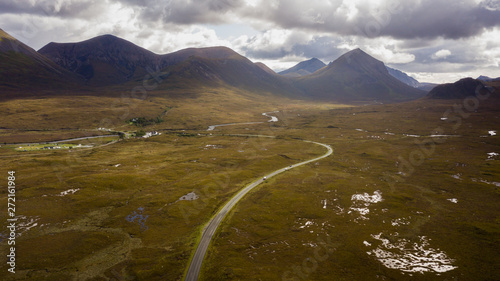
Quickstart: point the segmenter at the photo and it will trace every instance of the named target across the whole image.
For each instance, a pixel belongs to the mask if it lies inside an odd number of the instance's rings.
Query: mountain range
[[[167,54],[156,54],[125,40],[112,35],[104,35],[80,42],[72,43],[56,43],[52,42],[41,48],[38,52],[0,30],[0,58],[2,62],[0,69],[0,87],[5,90],[14,91],[25,88],[36,89],[93,88],[125,85],[129,88],[134,85],[145,82],[144,78],[154,73],[161,76],[162,82],[158,90],[179,89],[186,90],[203,87],[217,88],[221,87],[237,91],[241,90],[260,95],[272,95],[291,98],[345,102],[397,102],[417,99],[425,96],[426,92],[416,88],[420,83],[402,72],[389,68],[382,62],[372,57],[360,49],[350,51],[327,65],[315,58],[300,63],[293,67],[278,74],[262,63],[254,63],[247,58],[226,47],[190,48]]]
[[[308,60],[301,62],[290,68],[280,72],[277,72],[281,75],[288,77],[299,77],[308,75],[314,73],[327,65],[316,58],[313,58]],[[400,81],[410,86],[427,92],[437,85],[433,83],[422,83],[405,73],[397,69],[386,66],[387,69],[390,75],[394,77]]]

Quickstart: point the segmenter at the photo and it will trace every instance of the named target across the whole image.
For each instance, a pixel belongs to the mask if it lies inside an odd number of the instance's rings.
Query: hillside
[[[38,53],[33,49],[13,37],[4,31],[0,29],[0,62],[0,84],[5,96],[5,91],[33,90],[66,89],[80,82],[78,78],[71,73],[60,67],[44,56]],[[16,95],[24,94],[24,92],[18,92]]]
[[[165,55],[163,57],[166,67],[162,69],[162,73],[168,73],[168,78],[163,81],[160,86],[162,88],[188,88],[209,86],[210,87],[230,87],[255,93],[262,94],[266,93],[275,95],[292,97],[302,95],[288,79],[275,74],[226,47],[210,47],[208,48],[192,48]]]
[[[270,68],[268,66],[261,62],[256,62],[255,64],[261,68],[262,69],[271,74],[276,74],[276,72],[275,72]]]
[[[356,49],[343,55],[325,67],[310,75],[301,77],[295,79],[295,85],[307,93],[308,98],[345,102],[364,101],[393,102],[413,100],[424,96],[425,92],[411,87],[403,83],[389,74],[387,69],[384,63],[370,56],[360,49]]]
[[[240,89],[257,92],[284,93],[298,94],[289,81],[265,69],[226,47],[189,48],[162,55],[158,55],[125,40],[111,35],[104,35],[76,43],[50,43],[38,51],[61,66],[84,77],[89,84],[95,86],[118,85],[129,82],[134,83],[142,83],[142,79],[149,73],[159,71],[167,78],[162,80],[161,87],[167,89],[202,87],[236,87]]]
[[[493,91],[493,88],[485,86],[480,80],[467,77],[469,78],[464,78],[454,83],[448,83],[439,85],[435,87],[430,91],[426,97],[430,99],[463,99],[470,96],[474,96],[479,93],[479,94],[483,93],[487,89]]]
[[[420,82],[415,79],[412,77],[411,77],[405,73],[397,69],[387,67],[389,74],[396,78],[400,81],[412,87],[417,88],[420,86]]]
[[[308,75],[313,73],[322,68],[326,66],[323,62],[316,58],[312,58],[312,59],[304,61],[303,61],[292,67],[286,70],[279,72],[278,74],[288,77],[298,77]]]
[[[161,57],[145,49],[125,40],[112,35],[103,35],[88,40],[76,43],[50,43],[40,49],[39,53],[47,57],[59,65],[81,76],[91,85],[106,85],[123,83],[137,77],[144,76],[147,72],[147,68],[155,69],[162,66]]]

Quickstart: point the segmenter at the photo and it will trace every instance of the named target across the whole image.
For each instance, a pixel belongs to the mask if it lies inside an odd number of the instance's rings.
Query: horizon
[[[254,0],[241,1],[234,3],[216,0],[201,4],[172,1],[161,3],[146,1],[131,1],[114,0],[110,2],[95,4],[69,1],[51,4],[41,3],[28,3],[12,1],[0,4],[0,25],[5,31],[37,51],[50,42],[79,42],[109,33],[158,54],[164,54],[191,47],[226,46],[255,62],[262,62],[278,73],[303,61],[314,57],[327,64],[348,51],[359,48],[388,66],[402,71],[421,82],[450,83],[466,77],[476,78],[482,75],[495,78],[500,76],[500,42],[495,38],[500,38],[500,5],[493,1],[466,0],[458,4],[452,0],[424,1],[417,3],[400,3],[396,1],[382,0],[375,3],[363,1],[332,1],[327,4],[321,1],[312,1],[306,5],[299,1],[277,1],[270,3]],[[460,22],[445,20],[460,16],[465,19]]]

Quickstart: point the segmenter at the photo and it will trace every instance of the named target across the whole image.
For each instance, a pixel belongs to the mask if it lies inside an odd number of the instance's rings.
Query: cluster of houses
[[[59,146],[45,146],[41,149],[49,149],[47,150],[56,149],[61,149],[61,147]]]
[[[146,132],[144,136],[141,137],[146,138],[148,138],[152,136],[157,136],[162,134],[156,131],[151,131],[153,132]]]
[[[84,145],[80,144],[76,145],[62,145],[64,146],[48,144],[44,146],[41,146],[37,144],[30,145],[32,144],[27,144],[27,146],[19,146],[16,150],[20,151],[37,150],[50,150],[63,149],[82,148],[89,148],[93,146],[91,145]]]
[[[64,147],[56,146],[45,146],[43,147],[35,147],[34,149],[43,150],[47,150],[60,149]],[[25,151],[27,151],[26,147],[24,147],[20,146],[19,148],[18,146],[18,150]],[[32,146],[30,145],[28,144],[28,146]]]

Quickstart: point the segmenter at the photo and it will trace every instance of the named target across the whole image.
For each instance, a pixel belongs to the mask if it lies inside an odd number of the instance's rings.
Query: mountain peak
[[[376,61],[380,62],[382,62],[378,60],[371,56],[360,48],[356,48],[346,53],[339,58],[339,59],[343,57],[347,58],[351,58],[355,57],[356,58],[362,58],[368,60]]]
[[[36,55],[36,52],[28,46],[19,41],[15,38],[6,32],[4,30],[0,29],[0,52],[5,52],[12,51],[18,53],[22,53],[32,55]]]
[[[2,29],[0,29],[0,41],[2,41],[2,39],[15,40],[16,40],[16,39]]]
[[[47,60],[33,49],[15,38],[0,28],[0,52],[5,53],[3,52],[8,52],[21,53],[29,56],[36,59],[36,60],[46,62]]]
[[[307,90],[309,95],[323,99],[332,99],[340,101],[376,101],[390,102],[410,100],[423,96],[424,92],[417,89],[412,88],[390,75],[384,63],[374,58],[362,50],[357,48],[341,56],[327,66],[306,77],[302,77],[297,82],[300,88]]]
[[[359,48],[350,51],[341,56],[336,60],[329,64],[327,68],[341,68],[346,67],[350,69],[353,68],[361,71],[365,71],[369,69],[372,70],[376,70],[381,73],[388,73],[388,70],[383,62],[371,56]]]
[[[96,41],[104,43],[110,43],[122,41],[123,42],[132,43],[128,41],[119,37],[109,34],[103,34],[105,35],[100,35],[95,37],[88,40],[86,41]]]
[[[227,47],[223,46],[216,46],[212,47],[194,48],[189,48],[183,49],[173,53],[164,56],[179,56],[184,59],[190,56],[195,56],[210,59],[214,59],[237,58],[243,58],[238,53],[231,49]]]
[[[307,62],[315,62],[320,61],[320,60],[314,57],[308,60],[305,61]]]
[[[117,39],[120,38],[116,36],[111,34],[104,34],[96,37],[97,38],[108,38],[113,39]]]
[[[279,72],[280,75],[282,75],[290,77],[298,77],[308,75],[313,73],[322,68],[326,66],[323,62],[316,58],[311,58],[311,59],[304,61],[303,61],[288,69],[283,71]]]

